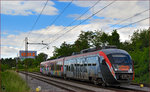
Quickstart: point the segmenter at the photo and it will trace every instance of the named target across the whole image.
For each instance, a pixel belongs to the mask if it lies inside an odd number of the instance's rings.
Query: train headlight
[[[131,68],[127,71],[130,73],[132,73],[133,72]]]
[[[118,71],[117,67],[116,69],[115,67],[115,71]]]

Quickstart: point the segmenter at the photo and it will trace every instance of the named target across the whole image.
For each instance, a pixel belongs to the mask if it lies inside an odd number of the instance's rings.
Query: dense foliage
[[[39,71],[40,63],[46,60],[48,56],[48,55],[44,53],[42,53],[38,54],[35,58],[36,59],[29,58],[25,59],[22,61],[21,61],[17,58],[11,59],[13,58],[9,58],[3,59],[2,57],[1,62],[1,70],[3,71],[9,69],[15,69],[24,70],[28,69],[30,71]]]

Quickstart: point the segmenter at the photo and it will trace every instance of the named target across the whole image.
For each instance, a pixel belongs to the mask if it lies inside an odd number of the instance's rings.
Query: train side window
[[[87,64],[84,64],[84,66],[87,66]]]
[[[96,63],[93,63],[95,64],[91,64],[94,66],[96,66]]]
[[[95,56],[93,58],[93,66],[96,66],[97,61],[98,63],[98,58],[99,57]]]
[[[89,66],[91,66],[90,62],[88,65]]]
[[[91,66],[92,61],[91,63],[91,57],[88,57],[87,60],[88,66]]]

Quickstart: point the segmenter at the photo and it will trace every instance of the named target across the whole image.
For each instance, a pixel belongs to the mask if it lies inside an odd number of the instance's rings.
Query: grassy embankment
[[[6,70],[8,71],[1,72],[1,85],[2,89],[1,87],[1,92],[29,92],[30,90],[30,89],[26,83],[16,72],[10,70]]]

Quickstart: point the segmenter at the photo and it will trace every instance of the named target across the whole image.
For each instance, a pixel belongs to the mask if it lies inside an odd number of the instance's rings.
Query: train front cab
[[[134,76],[133,75],[133,63],[130,56],[126,51],[117,49],[105,49],[107,50],[103,50],[99,52],[100,58],[100,67],[102,75],[102,78],[105,84],[110,85],[129,85],[131,81],[132,81]]]

